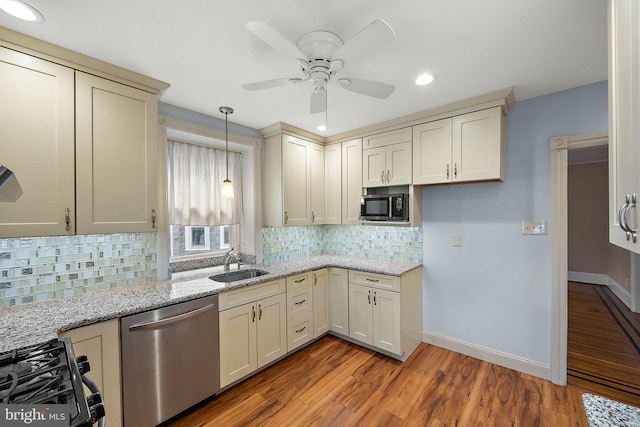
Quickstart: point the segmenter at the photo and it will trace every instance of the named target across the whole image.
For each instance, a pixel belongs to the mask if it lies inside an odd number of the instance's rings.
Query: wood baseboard
[[[604,274],[578,272],[568,271],[568,280],[575,282],[603,285],[607,286],[627,307],[631,309],[631,297],[630,293],[609,276]]]

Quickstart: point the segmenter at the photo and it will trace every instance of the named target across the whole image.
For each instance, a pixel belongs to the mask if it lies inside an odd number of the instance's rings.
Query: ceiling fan
[[[300,37],[295,45],[266,23],[262,21],[252,21],[244,25],[247,29],[285,57],[295,60],[305,77],[281,78],[240,85],[245,89],[253,91],[310,81],[314,87],[310,102],[310,112],[314,114],[326,111],[327,103],[327,84],[334,80],[343,88],[352,92],[382,99],[386,98],[394,92],[395,86],[385,83],[357,78],[335,78],[336,74],[344,67],[345,63],[354,63],[373,53],[382,46],[395,40],[396,36],[392,28],[384,20],[375,20],[345,43],[336,34],[322,30],[309,32]]]

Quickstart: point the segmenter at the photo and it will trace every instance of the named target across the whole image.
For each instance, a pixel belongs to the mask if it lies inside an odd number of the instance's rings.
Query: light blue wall
[[[607,130],[607,81],[515,103],[507,115],[506,138],[506,174],[504,182],[446,186],[424,187],[423,192],[423,286],[424,330],[433,333],[523,358],[546,365],[550,364],[551,330],[551,236],[521,236],[521,220],[548,220],[549,233],[553,232],[553,225],[550,221],[550,139],[555,136],[593,133]],[[452,238],[457,234],[462,236],[462,247],[452,248]]]

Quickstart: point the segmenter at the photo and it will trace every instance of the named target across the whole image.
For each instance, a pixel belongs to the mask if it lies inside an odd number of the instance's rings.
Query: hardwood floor
[[[561,387],[544,380],[423,343],[405,363],[400,362],[332,336],[326,336],[209,401],[172,423],[173,427],[192,426],[384,426],[588,426],[581,398],[582,390],[574,386]]]
[[[640,314],[632,313],[606,286],[569,282],[568,325],[568,382],[600,395],[640,407]]]

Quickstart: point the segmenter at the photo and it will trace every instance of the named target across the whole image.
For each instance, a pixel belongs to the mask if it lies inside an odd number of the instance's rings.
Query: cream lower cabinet
[[[504,176],[504,139],[503,132],[504,120],[501,106],[427,123],[413,127],[413,185],[422,185],[479,181],[502,180]]]
[[[313,320],[314,338],[317,338],[329,331],[329,306],[328,291],[329,269],[325,268],[313,272]]]
[[[421,311],[422,300],[421,295],[421,269],[416,269],[400,277],[353,271],[349,271],[349,334],[351,338],[393,355],[403,360],[411,354],[421,341],[422,316]]]
[[[300,346],[310,341],[314,338],[314,315],[313,311],[314,307],[313,290],[313,272],[308,272],[301,274],[287,277],[287,329],[288,351],[291,351]]]
[[[220,343],[220,387],[225,387],[237,381],[286,354],[287,350],[286,325],[286,289],[284,280],[279,280],[232,291],[221,293],[219,297],[220,310],[219,317]]]
[[[96,382],[102,394],[106,415],[105,419],[108,420],[109,426],[122,426],[121,383],[119,319],[111,320],[66,331],[60,334],[60,338],[70,338],[73,344],[75,356],[87,355],[90,366],[89,377]],[[87,395],[91,393],[86,391]]]
[[[349,270],[338,268],[329,268],[328,290],[329,306],[329,330],[334,333],[346,336],[349,336]]]

